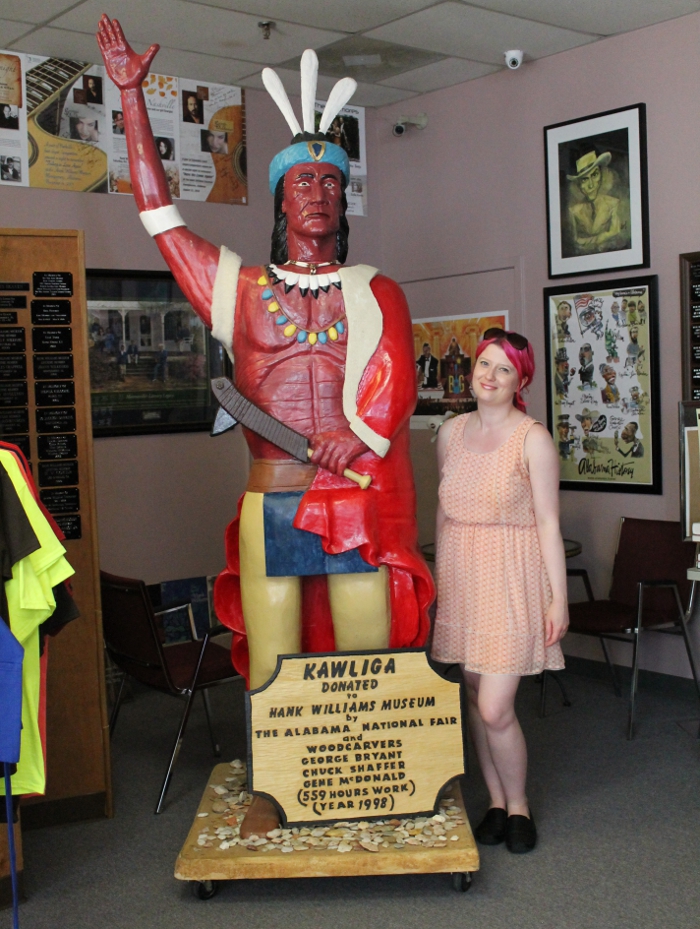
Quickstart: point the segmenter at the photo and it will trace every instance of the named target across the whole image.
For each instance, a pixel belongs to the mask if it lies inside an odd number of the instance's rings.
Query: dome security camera
[[[422,130],[426,128],[428,121],[428,116],[424,112],[415,116],[400,116],[392,128],[393,135],[399,137],[405,134],[410,125],[417,129]]]
[[[505,50],[504,57],[508,68],[514,70],[518,69],[522,65],[524,56],[524,51],[520,49]]]

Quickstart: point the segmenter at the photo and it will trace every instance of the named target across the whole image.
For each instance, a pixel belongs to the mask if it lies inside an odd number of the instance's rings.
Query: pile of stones
[[[210,811],[197,814],[203,824],[197,839],[197,849],[217,849],[223,851],[237,846],[253,851],[290,853],[295,852],[328,850],[343,853],[363,850],[376,853],[381,849],[414,847],[431,848],[446,847],[449,841],[460,841],[457,827],[465,823],[460,809],[451,797],[442,798],[439,814],[405,819],[398,818],[353,822],[342,821],[329,825],[273,829],[264,836],[240,837],[240,826],[253,796],[248,792],[245,764],[237,758],[230,763],[231,775],[225,778],[225,784],[210,784],[211,798]]]

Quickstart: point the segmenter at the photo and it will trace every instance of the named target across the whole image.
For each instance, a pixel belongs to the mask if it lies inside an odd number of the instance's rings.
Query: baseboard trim
[[[23,831],[74,822],[94,820],[106,818],[106,791],[94,794],[51,800],[40,800],[23,802],[21,808],[21,817]]]

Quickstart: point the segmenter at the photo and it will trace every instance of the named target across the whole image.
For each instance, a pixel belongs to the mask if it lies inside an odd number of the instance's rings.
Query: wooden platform
[[[454,782],[452,790],[448,792],[465,823],[450,831],[450,836],[443,847],[424,847],[409,844],[401,848],[381,848],[377,852],[358,850],[339,852],[334,849],[314,849],[283,854],[280,849],[264,852],[237,845],[227,848],[198,846],[198,837],[206,824],[212,832],[218,827],[225,824],[228,813],[215,813],[212,808],[217,799],[209,785],[223,782],[230,773],[229,765],[221,764],[214,768],[190,831],[176,862],[175,877],[180,880],[203,882],[246,879],[355,876],[364,875],[426,873],[449,873],[467,875],[479,869],[479,856],[465,810],[458,782]]]

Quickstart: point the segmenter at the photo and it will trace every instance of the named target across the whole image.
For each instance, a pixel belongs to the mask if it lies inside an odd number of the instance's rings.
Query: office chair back
[[[142,683],[159,689],[171,691],[176,690],[171,679],[159,636],[152,605],[143,581],[124,578],[100,571],[101,581],[103,631],[105,642],[109,655],[119,668]]]
[[[610,600],[636,609],[638,600],[638,585],[640,581],[668,581],[676,583],[683,603],[687,603],[691,585],[686,576],[687,569],[694,565],[695,545],[683,541],[680,522],[626,518],[621,521],[619,542],[614,564]],[[669,588],[655,589],[644,590],[644,605],[643,626],[654,625],[664,622],[676,622],[678,618],[673,592]]]

